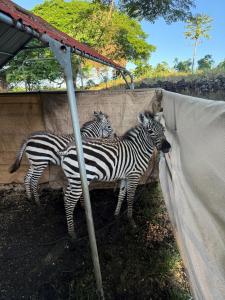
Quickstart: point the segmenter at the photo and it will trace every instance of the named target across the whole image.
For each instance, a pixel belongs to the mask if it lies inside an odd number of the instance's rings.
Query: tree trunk
[[[196,55],[197,41],[196,39],[195,41],[193,50],[192,65],[192,75],[194,72],[194,68]]]
[[[112,15],[114,8],[114,0],[111,0],[109,12],[108,17],[108,22],[111,21],[112,17]]]

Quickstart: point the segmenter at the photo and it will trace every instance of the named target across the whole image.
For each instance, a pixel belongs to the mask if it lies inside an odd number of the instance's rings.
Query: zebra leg
[[[84,202],[83,192],[80,197],[80,203],[82,208],[84,208],[85,205]]]
[[[24,178],[24,180],[25,188],[28,199],[31,199],[32,198],[31,185],[31,181],[32,175],[34,170],[32,166],[30,166],[30,167]]]
[[[118,199],[117,205],[115,210],[114,215],[117,217],[119,215],[122,203],[125,197],[127,190],[127,181],[126,179],[122,179],[120,183],[120,189]]]
[[[73,185],[68,185],[68,186],[65,193],[64,200],[65,209],[66,215],[67,220],[68,232],[71,238],[74,240],[76,239],[76,235],[75,233],[74,226],[73,215],[74,209],[82,193],[81,183],[80,185],[76,184],[75,186]]]
[[[84,197],[83,192],[80,197],[80,203],[82,208],[86,208],[85,207]],[[89,194],[91,190],[89,187]]]
[[[42,166],[35,169],[34,168],[33,174],[31,180],[31,187],[32,193],[34,196],[35,203],[39,206],[40,206],[40,203],[38,191],[38,183],[40,178],[43,173],[44,169],[48,166],[46,165],[42,165]]]
[[[135,177],[137,176],[133,177],[129,177],[129,179],[127,181],[127,199],[128,207],[127,216],[130,222],[133,227],[136,227],[136,225],[133,219],[133,205],[135,193],[139,180],[139,177]]]

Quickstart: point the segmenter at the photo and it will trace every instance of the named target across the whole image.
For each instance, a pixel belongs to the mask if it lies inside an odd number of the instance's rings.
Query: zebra
[[[171,147],[164,134],[164,128],[153,114],[149,112],[143,112],[138,115],[139,124],[136,127],[132,128],[122,136],[114,139],[102,140],[87,139],[83,141],[83,148],[88,185],[92,180],[105,181],[113,181],[122,180],[121,186],[118,199],[118,203],[115,211],[115,215],[119,214],[121,205],[127,193],[128,210],[127,215],[129,220],[133,222],[132,214],[134,194],[141,176],[143,175],[147,168],[155,147],[160,150],[166,153]],[[61,166],[68,180],[68,185],[64,197],[64,202],[69,236],[73,239],[76,239],[73,220],[73,211],[82,193],[81,181],[78,164],[76,148],[70,145],[66,150],[59,153],[61,156]]]
[[[74,140],[73,134],[65,135],[60,136],[52,133],[43,131],[44,132],[34,132],[24,140],[19,149],[16,156],[16,160],[9,169],[9,172],[12,173],[19,169],[22,157],[24,152],[25,152],[29,161],[30,166],[28,171],[25,176],[24,181],[25,185],[26,193],[30,200],[33,194],[34,198],[37,205],[40,205],[40,202],[38,192],[38,182],[40,178],[47,166],[51,163],[55,165],[60,165],[60,157],[57,152],[64,150],[69,144],[73,144]],[[107,115],[101,112],[94,112],[94,119],[87,122],[82,126],[81,130],[81,134],[82,138],[93,137],[99,137],[106,138],[110,137],[113,133],[112,127]]]

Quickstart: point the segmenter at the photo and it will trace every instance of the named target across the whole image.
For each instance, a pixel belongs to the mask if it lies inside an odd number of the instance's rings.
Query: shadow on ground
[[[79,204],[74,217],[78,236],[78,240],[73,250],[66,247],[63,237],[67,234],[62,191],[43,190],[41,194],[41,207],[37,208],[33,202],[28,201],[23,192],[6,191],[0,191],[0,213],[1,217],[0,228],[0,299],[36,299],[41,300],[74,299],[97,299],[91,259],[85,221],[85,214]],[[134,215],[137,227],[134,231],[128,224],[126,218],[125,204],[119,221],[115,222],[113,214],[116,204],[117,191],[115,194],[112,190],[100,190],[91,192],[93,211],[106,300],[113,299],[150,299],[155,300],[190,299],[189,288],[180,257],[175,244],[171,228],[159,188],[156,183],[138,189],[134,209]]]

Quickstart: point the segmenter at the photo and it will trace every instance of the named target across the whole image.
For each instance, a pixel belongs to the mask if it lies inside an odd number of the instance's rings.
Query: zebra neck
[[[152,140],[149,136],[145,130],[142,126],[138,126],[130,130],[124,135],[123,140],[127,140],[131,142],[139,148],[140,148],[142,152],[145,152],[151,154],[154,147],[153,141]]]

